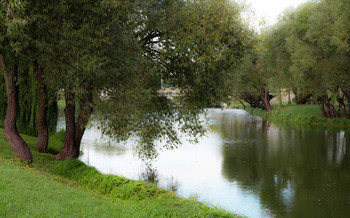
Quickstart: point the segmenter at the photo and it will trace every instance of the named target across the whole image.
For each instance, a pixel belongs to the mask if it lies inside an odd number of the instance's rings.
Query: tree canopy
[[[260,75],[258,76],[249,77],[248,84],[259,84],[264,87],[276,96],[284,90],[292,90],[296,96],[295,101],[299,104],[304,104],[308,102],[318,103],[325,117],[330,118],[343,117],[350,118],[350,79],[349,66],[350,62],[349,49],[349,15],[348,10],[350,5],[347,1],[337,0],[333,1],[324,0],[317,2],[307,2],[294,9],[288,9],[281,15],[278,23],[271,27],[265,28],[259,36],[260,40],[254,41],[255,51],[255,58],[251,62],[254,66],[241,65],[247,71],[255,70],[254,75]],[[252,96],[256,95],[256,90],[245,92]],[[239,75],[246,77],[251,74],[241,71]],[[245,59],[251,57],[251,53],[247,53]],[[235,87],[240,87],[239,81]],[[257,102],[263,102],[259,98]]]
[[[45,152],[47,148],[46,116],[48,104],[54,100],[56,90],[64,90],[66,105],[65,109],[66,125],[65,145],[63,151],[55,157],[61,160],[78,157],[81,139],[89,121],[94,118],[103,132],[118,140],[124,140],[132,136],[138,138],[140,154],[146,157],[153,157],[156,153],[154,141],[159,140],[166,140],[166,147],[173,148],[179,141],[176,126],[179,126],[182,132],[195,138],[203,133],[201,115],[204,107],[213,105],[224,100],[229,96],[233,78],[233,69],[242,57],[247,45],[249,32],[241,17],[241,7],[237,3],[227,0],[193,0],[189,1],[179,0],[122,1],[116,0],[82,0],[70,2],[57,0],[43,1],[2,0],[1,4],[0,41],[0,55],[2,62],[2,73],[14,81],[7,92],[8,109],[16,110],[17,93],[8,94],[22,84],[15,82],[28,77],[17,74],[17,69],[24,69],[32,74],[38,88],[38,104],[37,125],[39,141],[37,147],[39,151]],[[162,80],[167,80],[171,86],[181,91],[177,101],[171,101],[159,92]],[[14,123],[9,131],[4,127],[9,139],[14,135],[19,137]],[[8,124],[17,118],[12,113],[11,119],[7,116]],[[13,140],[13,150],[19,150]]]

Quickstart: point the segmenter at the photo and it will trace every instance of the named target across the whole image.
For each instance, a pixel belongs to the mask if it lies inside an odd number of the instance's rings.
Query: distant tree
[[[282,16],[277,24],[264,32],[263,33],[262,49],[260,61],[262,67],[266,67],[269,89],[275,91],[282,88],[291,87],[296,95],[296,103],[303,104],[312,101],[319,104],[324,116],[328,118],[345,117],[350,118],[350,108],[347,104],[349,101],[350,83],[348,70],[350,63],[350,58],[347,45],[349,39],[347,38],[349,30],[347,23],[349,16],[346,10],[350,7],[345,1],[328,1],[324,0],[319,2],[309,2],[304,4],[293,10],[289,10]]]
[[[336,28],[335,22],[338,18],[340,11],[336,11],[341,1],[330,4],[322,0],[320,3],[308,3],[296,10],[294,22],[294,32],[292,35],[290,45],[293,50],[292,55],[294,64],[293,67],[300,77],[299,83],[305,89],[310,90],[314,97],[319,101],[320,107],[325,117],[332,118],[340,117],[344,116],[350,118],[349,108],[346,107],[345,102],[348,98],[346,93],[350,82],[348,74],[349,62],[349,56],[345,53],[340,51],[338,46],[333,42]],[[337,102],[338,106],[334,104]]]
[[[262,35],[263,39],[261,43],[262,50],[263,50],[262,54],[261,61],[265,63],[266,70],[270,72],[269,78],[269,86],[271,91],[272,89],[274,93],[278,93],[278,96],[280,103],[281,108],[283,108],[282,99],[282,94],[283,90],[290,92],[290,89],[293,85],[293,76],[291,73],[290,68],[292,64],[291,57],[287,44],[290,30],[289,23],[282,17],[277,24],[263,31]]]
[[[271,75],[270,71],[267,69],[266,62],[264,62],[263,57],[265,51],[263,50],[262,45],[261,36],[254,36],[254,33],[251,37],[250,45],[250,49],[245,53],[244,57],[239,65],[236,69],[236,78],[234,88],[235,97],[242,100],[246,101],[251,107],[256,108],[260,108],[268,111],[272,110],[270,103],[271,97],[269,89],[269,82]]]

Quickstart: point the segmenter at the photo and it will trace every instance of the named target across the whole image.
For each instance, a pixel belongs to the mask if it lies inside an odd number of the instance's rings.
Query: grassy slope
[[[350,120],[343,118],[330,119],[324,118],[320,109],[317,105],[294,105],[296,104],[290,105],[284,105],[285,109],[282,110],[277,104],[276,101],[272,103],[274,110],[270,112],[266,112],[260,109],[255,109],[247,107],[246,110],[251,113],[262,117],[268,120],[278,122],[288,122],[298,124],[310,125],[315,126],[324,126],[346,128],[350,128]]]
[[[18,165],[13,164],[7,161],[3,161],[0,166],[0,216],[30,216],[28,217],[38,216],[42,217],[49,216],[92,216],[96,217],[101,216],[112,217],[113,215],[120,214],[130,215],[131,210],[123,205],[115,204],[111,201],[94,196],[80,189],[57,182],[53,177],[41,174],[35,170],[28,168],[24,168]]]
[[[195,200],[185,199],[174,196],[173,192],[163,190],[152,184],[140,181],[134,181],[121,177],[101,174],[93,168],[88,166],[77,160],[71,160],[63,162],[56,161],[51,154],[41,154],[35,151],[34,146],[37,139],[33,137],[23,136],[33,152],[34,162],[32,166],[28,167],[14,159],[12,151],[4,138],[2,129],[0,129],[0,216],[49,216],[110,217],[178,217],[232,217],[233,215],[222,210],[211,208]],[[62,147],[62,132],[50,138],[50,151],[54,153]]]

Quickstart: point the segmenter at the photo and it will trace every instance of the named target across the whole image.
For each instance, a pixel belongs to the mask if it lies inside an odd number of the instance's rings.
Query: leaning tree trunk
[[[92,89],[87,89],[87,93],[81,100],[79,105],[80,107],[79,113],[76,123],[75,120],[75,115],[74,94],[66,90],[66,105],[65,109],[66,125],[66,130],[64,146],[63,150],[55,157],[60,160],[65,160],[73,158],[78,158],[80,150],[80,146],[82,138],[86,128],[86,126],[93,111],[92,102]]]
[[[34,74],[35,72],[35,79],[38,86],[38,97],[39,103],[37,115],[37,123],[38,137],[38,141],[36,146],[38,150],[38,151],[43,153],[47,152],[48,146],[49,136],[47,124],[47,117],[48,104],[46,92],[46,87],[41,69],[37,66],[37,63],[35,63]]]
[[[17,72],[17,66],[14,66],[11,70],[6,70],[3,57],[4,56],[0,55],[0,64],[1,68],[4,72],[4,77],[6,86],[7,102],[7,109],[6,116],[4,122],[4,134],[6,139],[13,150],[15,157],[19,157],[23,161],[31,163],[33,162],[33,157],[31,152],[28,146],[21,136],[19,135],[16,124],[17,112],[18,103],[16,86]]]
[[[82,138],[86,128],[86,126],[93,111],[92,102],[92,89],[89,89],[84,98],[81,100],[80,105],[80,109],[78,117],[76,124],[75,143],[79,148],[80,150],[80,146]]]
[[[324,116],[324,117],[329,118],[335,118],[340,117],[339,111],[338,113],[335,108],[331,102],[331,100],[327,95],[323,95],[321,98],[320,107],[321,110]]]
[[[268,111],[272,111],[272,108],[270,104],[269,92],[265,90],[264,92],[265,93],[261,95],[261,96],[265,110]]]
[[[64,144],[64,148],[63,149],[60,153],[55,156],[56,159],[62,160],[66,160],[72,158],[77,158],[79,155],[79,148],[76,146],[75,141],[75,130],[76,132],[75,123],[75,109],[74,98],[74,94],[67,89],[66,92],[66,105],[64,111],[65,115],[66,129]]]
[[[320,101],[319,106],[321,110],[324,117],[329,118],[328,113],[327,114],[324,104],[325,106],[324,100],[325,102],[323,95],[320,99]]]
[[[246,108],[246,104],[245,106],[241,100],[238,100],[243,107],[245,111]]]

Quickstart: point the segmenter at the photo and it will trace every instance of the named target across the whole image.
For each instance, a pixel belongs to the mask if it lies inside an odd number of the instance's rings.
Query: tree
[[[33,158],[28,146],[19,134],[17,130],[16,122],[18,103],[17,88],[16,84],[18,72],[18,67],[21,61],[25,62],[27,60],[20,54],[27,45],[27,37],[24,33],[24,29],[28,21],[23,17],[25,4],[23,2],[11,1],[1,1],[0,8],[0,29],[1,27],[0,38],[1,45],[0,52],[0,61],[1,73],[3,74],[6,86],[7,102],[7,110],[4,122],[4,134],[6,139],[12,148],[16,157],[18,157],[23,161],[33,162]]]
[[[159,139],[165,140],[168,148],[174,148],[179,141],[177,136],[176,125],[181,126],[181,131],[195,137],[203,132],[199,115],[202,111],[203,106],[211,105],[227,97],[231,81],[230,71],[242,55],[245,48],[246,30],[239,18],[239,8],[228,1],[166,1],[161,4],[157,1],[148,1],[142,8],[153,8],[148,10],[143,10],[142,17],[135,19],[140,22],[142,27],[136,33],[137,39],[135,48],[140,48],[133,54],[139,63],[139,68],[134,67],[137,73],[129,71],[132,76],[123,79],[123,86],[118,85],[106,90],[109,97],[108,101],[99,103],[97,107],[97,118],[101,121],[100,126],[106,133],[117,139],[125,139],[131,136],[140,139],[139,148],[140,153],[146,157],[153,157],[155,153],[154,140]],[[160,83],[161,77],[170,80],[173,86],[181,90],[180,107],[159,94]]]
[[[179,141],[175,124],[180,126],[181,131],[195,138],[203,132],[200,116],[204,107],[227,98],[229,93],[227,90],[231,83],[231,68],[235,66],[245,50],[246,29],[240,18],[240,6],[227,0],[208,1],[208,0],[182,1],[182,0],[166,0],[166,1],[93,1],[93,0],[66,1],[52,0],[47,2],[27,1],[25,3],[20,1],[1,2],[2,29],[0,40],[3,46],[0,54],[6,54],[3,70],[10,69],[7,65],[17,67],[20,62],[32,68],[39,91],[37,126],[39,132],[38,150],[46,152],[48,137],[45,117],[48,104],[54,96],[48,95],[46,89],[64,89],[66,98],[65,116],[66,117],[66,136],[63,150],[55,158],[62,160],[79,157],[80,143],[86,127],[91,118],[98,120],[98,125],[106,133],[119,140],[124,140],[134,135],[140,140],[140,151],[145,157],[153,157],[156,153],[154,141],[160,139],[168,142],[166,147],[174,148]],[[171,101],[159,92],[161,78],[171,81],[172,85],[181,90],[180,102],[181,106]],[[13,106],[7,114],[12,114],[11,125],[15,125],[16,116],[9,112],[15,111],[16,96],[8,95],[9,107]],[[10,86],[16,77],[14,68]],[[10,57],[17,57],[13,64]]]
[[[292,64],[291,59],[291,55],[288,49],[287,43],[290,30],[289,24],[287,19],[289,12],[287,11],[285,15],[281,18],[277,24],[268,29],[263,31],[263,39],[261,45],[263,51],[262,54],[261,61],[264,62],[267,69],[266,70],[270,72],[269,80],[270,88],[274,93],[278,93],[281,108],[283,108],[282,99],[282,89],[287,90],[290,94],[290,89],[293,85],[293,76],[290,72],[290,68]],[[289,98],[289,105],[290,103],[290,96]]]
[[[347,91],[350,82],[348,74],[349,58],[344,52],[340,52],[335,43],[333,43],[336,25],[334,20],[339,20],[338,15],[340,11],[336,12],[339,8],[340,1],[336,1],[331,4],[324,1],[318,3],[308,3],[296,10],[294,22],[294,32],[291,38],[291,43],[293,63],[293,69],[297,72],[300,79],[299,84],[313,94],[314,98],[318,99],[323,115],[328,118],[344,117],[350,118],[349,108],[346,107],[345,102],[348,98]],[[339,104],[338,108],[335,104],[335,100]]]
[[[244,55],[240,64],[236,70],[236,79],[234,87],[234,91],[236,98],[241,99],[249,103],[251,107],[256,108],[260,108],[269,111],[273,109],[270,104],[271,96],[269,90],[269,82],[271,74],[267,67],[266,62],[264,62],[263,57],[265,52],[262,46],[262,41],[261,37],[254,34],[251,34],[250,47]]]
[[[324,116],[328,118],[345,117],[350,118],[350,108],[346,104],[349,100],[350,82],[348,70],[350,61],[347,48],[348,38],[348,30],[346,21],[350,18],[346,10],[349,6],[345,1],[325,1],[305,3],[294,10],[289,10],[284,14],[276,25],[267,30],[264,34],[260,61],[260,65],[266,68],[269,87],[271,89],[279,89],[279,93],[282,88],[291,87],[296,95],[296,103],[305,103],[309,101],[318,102]]]

